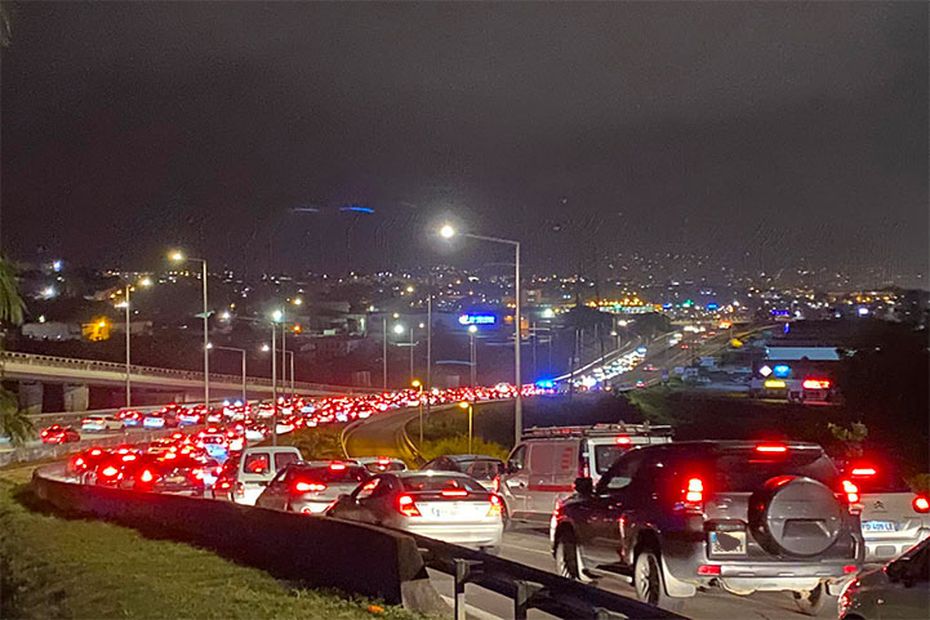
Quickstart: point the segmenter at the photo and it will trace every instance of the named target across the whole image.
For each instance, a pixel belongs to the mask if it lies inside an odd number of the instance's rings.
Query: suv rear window
[[[364,466],[356,465],[354,466],[347,466],[342,469],[334,469],[328,466],[322,467],[292,467],[288,470],[292,476],[317,482],[335,484],[340,484],[357,483],[362,482],[369,478],[369,472]]]
[[[485,490],[481,486],[469,478],[458,476],[428,475],[406,477],[402,479],[404,490],[411,491],[440,491],[444,489],[464,489],[470,492],[480,492]]]
[[[274,455],[274,459],[276,470],[280,470],[292,463],[294,463],[300,460],[299,456],[292,452],[281,452]]]
[[[838,473],[833,463],[821,450],[790,450],[783,456],[772,457],[759,455],[750,449],[743,451],[729,451],[713,456],[714,490],[722,492],[751,492],[757,490],[770,478],[786,475],[806,476],[819,481],[831,488],[837,488]]]
[[[601,475],[605,474],[619,457],[631,448],[627,445],[619,445],[615,443],[609,444],[594,445],[594,463],[597,473]]]

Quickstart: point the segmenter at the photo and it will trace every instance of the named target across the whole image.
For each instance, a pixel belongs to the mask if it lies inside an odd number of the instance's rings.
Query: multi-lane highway
[[[698,619],[718,620],[722,617],[739,618],[775,618],[797,617],[797,610],[789,593],[764,593],[742,598],[717,591],[700,594],[684,603],[682,613]],[[416,410],[404,410],[372,417],[347,429],[343,443],[349,457],[379,455],[412,458],[413,445],[405,435],[405,426],[418,415]],[[555,569],[546,529],[527,526],[519,527],[505,533],[501,555],[508,559],[551,572]],[[481,612],[501,617],[509,617],[511,601],[475,587],[467,592],[467,602]],[[635,593],[628,580],[621,576],[610,576],[599,581],[598,586],[622,595],[635,597]],[[433,579],[436,586],[444,596],[452,596],[452,578],[436,574]],[[538,612],[534,617],[548,617]],[[830,612],[825,610],[824,617],[830,617]]]

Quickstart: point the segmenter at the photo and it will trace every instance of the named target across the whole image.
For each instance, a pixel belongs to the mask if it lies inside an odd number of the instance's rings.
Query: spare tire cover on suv
[[[764,549],[773,554],[788,554],[798,556],[814,556],[826,550],[837,540],[843,520],[843,508],[829,488],[820,482],[811,478],[799,476],[781,476],[770,479],[750,498],[749,511],[750,526],[756,539]]]

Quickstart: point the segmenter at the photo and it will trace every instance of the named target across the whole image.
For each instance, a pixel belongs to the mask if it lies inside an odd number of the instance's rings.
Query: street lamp
[[[424,432],[423,411],[423,404],[422,399],[423,389],[423,385],[421,381],[417,379],[413,379],[411,382],[411,386],[417,390],[418,411],[419,425],[419,446],[422,450]]]
[[[209,410],[210,400],[209,371],[209,318],[210,314],[208,310],[208,274],[207,261],[201,258],[187,257],[179,250],[175,250],[169,254],[170,261],[179,262],[183,262],[188,261],[201,263],[202,269],[202,294],[203,308],[202,317],[203,321],[204,359],[204,398],[206,410]]]
[[[131,317],[130,311],[131,297],[131,292],[134,288],[131,283],[126,283],[124,289],[124,299],[122,305],[125,311],[125,407],[128,409],[131,405]],[[143,277],[138,281],[138,285],[142,287],[150,287],[153,281],[147,277]]]
[[[461,401],[458,406],[464,410],[467,410],[468,414],[468,453],[473,454],[473,404],[468,401]]]
[[[474,387],[477,385],[476,352],[476,334],[478,330],[477,325],[470,325],[468,328],[470,351],[470,378],[471,386]]]
[[[246,384],[247,382],[247,363],[246,359],[247,351],[241,348],[222,346],[214,345],[210,343],[209,348],[219,350],[237,352],[241,354],[241,391],[243,404],[248,403],[247,396]]]
[[[507,245],[513,247],[515,252],[515,315],[514,370],[516,394],[515,399],[515,444],[520,442],[522,434],[522,387],[521,364],[521,323],[522,319],[521,306],[520,259],[520,249],[521,245],[519,241],[505,239],[474,234],[466,232],[459,232],[450,224],[445,224],[439,230],[439,235],[445,239],[451,239],[458,235],[473,239],[492,242]]]

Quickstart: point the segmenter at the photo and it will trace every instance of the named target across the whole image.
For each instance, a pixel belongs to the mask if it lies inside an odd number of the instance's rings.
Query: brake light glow
[[[121,460],[124,462],[129,462],[134,461],[137,459],[136,455],[132,454],[126,454],[124,455],[123,455]]]
[[[386,466],[390,464],[390,459],[385,457],[381,457],[377,459],[377,464]]]
[[[101,453],[102,455],[102,450],[98,449],[95,448],[90,451],[90,454],[94,456],[99,456]]]
[[[822,390],[829,389],[831,385],[831,381],[827,379],[807,378],[802,383],[802,388],[810,390]]]
[[[853,574],[857,572],[859,568],[855,565],[844,565],[843,570],[844,574]]]
[[[847,500],[849,504],[854,504],[858,503],[860,498],[859,494],[859,490],[857,486],[848,480],[843,479],[841,484],[842,484],[843,493],[845,493]]]
[[[140,479],[143,482],[151,482],[154,478],[154,476],[150,470],[146,469],[141,472]]]
[[[502,502],[499,496],[491,494],[489,499],[490,505],[487,515],[487,517],[500,517],[502,514]]]
[[[304,481],[299,481],[294,484],[294,490],[301,493],[312,492],[320,492],[326,490],[327,485],[323,484]]]
[[[616,444],[621,445],[630,445],[631,443],[631,438],[627,436],[618,436],[615,440]]]
[[[347,468],[346,464],[342,463],[332,463],[329,465],[329,469],[333,471],[342,471],[346,469]]]
[[[468,490],[458,489],[445,489],[440,492],[441,497],[466,497],[468,494]]]
[[[418,517],[422,516],[412,497],[408,495],[399,495],[397,502],[397,508],[400,513],[408,517]]]
[[[715,576],[721,574],[721,565],[699,565],[697,569],[697,574],[705,576]]]
[[[82,467],[85,463],[84,459],[80,457],[77,457],[74,461],[74,465],[78,467]]]
[[[500,488],[501,484],[499,476],[495,476],[491,482],[492,490],[496,493],[500,492]]]
[[[108,466],[101,471],[102,475],[109,477],[115,476],[118,472],[118,469],[112,466]]]
[[[755,447],[755,450],[760,453],[769,453],[774,454],[787,452],[787,447],[783,445],[779,444],[760,444]]]
[[[912,503],[913,509],[918,513],[925,514],[930,513],[930,499],[924,496],[916,496]]]
[[[687,483],[685,498],[685,502],[695,503],[699,503],[703,501],[703,496],[704,488],[703,481],[699,478],[690,478]]]
[[[871,467],[860,467],[852,469],[851,474],[854,477],[868,477],[875,476],[877,472],[875,468]]]

